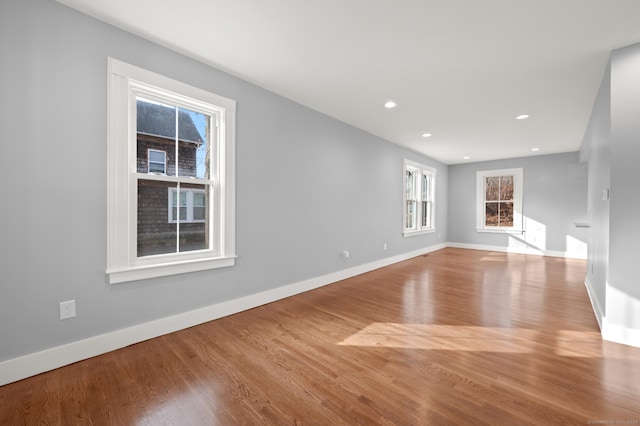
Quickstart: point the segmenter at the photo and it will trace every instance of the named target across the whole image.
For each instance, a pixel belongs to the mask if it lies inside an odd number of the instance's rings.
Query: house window
[[[235,159],[235,102],[231,100],[119,61],[109,58],[108,215],[108,247],[107,272],[110,282],[114,283],[228,266],[235,264]]]
[[[522,190],[523,168],[512,169],[483,171],[477,172],[477,231],[482,232],[522,232],[523,228],[522,203]]]
[[[181,189],[179,199],[177,195],[178,193],[177,189],[171,188],[169,190],[168,222],[171,223],[179,222],[184,223],[191,223],[204,222],[206,217],[206,212],[205,191],[198,189]]]
[[[403,233],[405,236],[416,235],[435,231],[435,183],[436,169],[407,160],[405,160],[404,165]]]
[[[152,149],[148,149],[148,173],[166,174],[166,154],[164,151],[160,151]]]

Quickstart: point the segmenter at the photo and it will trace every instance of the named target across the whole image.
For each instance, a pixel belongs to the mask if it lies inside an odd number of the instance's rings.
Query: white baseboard
[[[478,250],[502,252],[533,255],[556,257],[579,259],[587,260],[587,257],[586,253],[580,252],[568,252],[548,250],[541,250],[530,247],[511,247],[461,243],[453,243],[447,243],[447,247],[461,248]]]
[[[609,322],[602,307],[597,299],[591,282],[588,276],[585,279],[585,284],[601,333],[603,339],[609,341],[635,347],[640,347],[640,330],[634,329]]]
[[[601,332],[603,329],[603,324],[604,312],[598,300],[595,296],[595,293],[588,275],[587,277],[586,275],[584,283],[597,321]]]
[[[304,292],[424,254],[445,248],[447,244],[443,243],[437,245],[382,259],[329,274],[213,305],[103,334],[0,362],[0,386],[67,365],[153,338],[187,328],[269,303]]]
[[[640,348],[640,328],[632,328],[630,325],[640,326],[640,322],[636,321],[638,312],[640,312],[640,300],[632,296],[618,287],[606,281],[606,297],[604,314],[602,322],[602,335],[605,340],[632,346]]]
[[[606,316],[602,320],[602,335],[604,340],[626,345],[640,348],[640,330],[631,328],[608,322]]]

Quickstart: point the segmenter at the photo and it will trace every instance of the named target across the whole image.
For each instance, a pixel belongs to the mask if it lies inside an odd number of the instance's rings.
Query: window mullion
[[[501,189],[502,181],[501,176],[498,176],[498,188],[497,205],[497,209],[498,227],[502,227],[501,218]]]
[[[178,182],[176,186],[176,243],[176,252],[180,254],[180,226],[182,218],[180,213],[181,209],[181,192],[182,192],[180,183]]]
[[[415,175],[415,179],[416,183],[414,189],[415,192],[414,197],[416,200],[416,230],[420,230],[422,226],[422,171],[416,171]]]
[[[175,145],[174,150],[174,174],[176,177],[180,177],[179,170],[179,124],[179,109],[176,105],[175,110],[175,130],[174,141]],[[176,226],[176,252],[179,253],[181,252],[180,247],[180,230],[181,222],[183,219],[181,216],[181,198],[182,193],[180,181],[177,184],[177,217],[178,215]]]
[[[196,178],[190,177],[179,177],[162,175],[158,175],[143,173],[133,173],[137,179],[141,179],[159,181],[187,184],[194,184],[211,185],[215,184],[215,180],[203,179]]]

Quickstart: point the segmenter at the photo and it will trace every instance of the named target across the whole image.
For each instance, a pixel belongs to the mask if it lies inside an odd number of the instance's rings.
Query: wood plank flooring
[[[586,265],[585,261],[447,248],[268,305],[145,342],[8,385],[0,387],[0,425],[64,424],[127,425],[349,424],[406,425],[640,424],[640,349],[602,341],[583,283]]]

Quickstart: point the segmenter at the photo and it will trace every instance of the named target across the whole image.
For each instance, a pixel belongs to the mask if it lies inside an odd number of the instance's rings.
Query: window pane
[[[485,226],[499,226],[499,218],[498,213],[499,207],[499,203],[493,202],[485,203]]]
[[[495,201],[499,200],[499,177],[493,176],[485,178],[485,201]]]
[[[159,103],[151,100],[138,97],[136,101],[137,155],[137,171],[140,173],[147,173],[147,171],[158,173],[165,173],[168,175],[175,175],[175,148],[176,126],[176,108],[172,106]],[[166,152],[166,170],[158,171],[151,166],[147,161],[165,163],[165,158],[155,157],[156,153],[148,150],[154,150]]]
[[[194,206],[193,213],[193,217],[194,221],[204,220],[205,218],[205,208],[203,205],[202,207]]]
[[[152,173],[157,173],[164,174],[165,172],[165,166],[164,162],[162,163],[150,162],[149,165],[149,172]]]
[[[513,202],[501,202],[499,206],[499,215],[500,219],[499,220],[500,226],[507,227],[512,227],[514,222],[513,211]]]
[[[415,175],[413,171],[407,170],[406,173],[406,183],[405,181],[406,189],[406,199],[414,199],[415,195],[414,186],[415,188]]]
[[[407,200],[406,205],[406,227],[407,229],[411,229],[415,228],[416,224],[415,221],[416,211],[415,213],[416,202],[411,200]]]
[[[200,192],[194,192],[193,196],[193,200],[194,206],[203,207],[205,206],[205,194]]]
[[[209,213],[207,200],[208,198],[205,185],[182,185],[183,191],[189,192],[191,199],[189,204],[190,212],[190,221],[180,223],[180,240],[179,251],[182,252],[205,249],[209,249],[209,226],[207,222]]]
[[[430,226],[430,205],[427,201],[423,201],[422,204],[422,226],[425,227]]]
[[[168,188],[173,188],[175,193],[175,184],[148,180],[138,180],[137,252],[139,257],[157,254],[173,253],[177,252],[177,227],[176,223],[169,223],[167,219],[168,215],[168,206],[167,197],[170,192]]]
[[[202,178],[209,178],[210,146],[209,140],[210,136],[210,128],[211,117],[207,115],[186,109],[180,108],[178,121],[179,127],[179,175]]]
[[[423,174],[422,177],[422,200],[429,200],[429,195],[430,179],[427,175]]]
[[[149,161],[151,162],[164,163],[165,159],[165,153],[161,151],[150,150],[149,153]]]
[[[514,190],[514,176],[502,176],[498,179],[500,179],[500,201],[509,200],[513,200]]]

